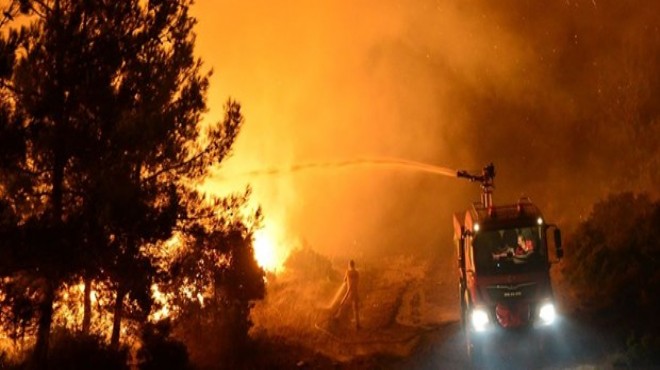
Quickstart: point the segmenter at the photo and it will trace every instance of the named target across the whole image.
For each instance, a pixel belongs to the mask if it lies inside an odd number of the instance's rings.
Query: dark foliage
[[[141,360],[140,369],[145,370],[158,370],[162,369],[183,370],[191,368],[186,347],[182,342],[176,340],[171,337],[171,325],[169,321],[162,321],[155,324],[148,324],[143,328],[142,339],[143,345],[139,352],[138,356]]]
[[[7,336],[16,343],[34,334],[37,305],[38,297],[37,293],[40,289],[39,282],[24,274],[17,274],[7,278],[0,284],[0,288],[4,294],[4,298],[0,303],[0,328],[9,335]]]
[[[176,295],[175,304],[181,309],[182,315],[176,319],[175,334],[185,342],[191,355],[191,361],[197,366],[204,369],[234,368],[242,364],[250,354],[251,343],[247,334],[251,326],[250,313],[254,301],[262,299],[265,293],[264,271],[257,263],[254,257],[251,231],[234,217],[218,216],[211,210],[219,208],[225,210],[224,215],[236,215],[248,194],[241,197],[233,197],[217,203],[212,208],[196,207],[194,220],[183,225],[183,236],[187,241],[188,248],[173,262],[165,289]],[[177,288],[186,280],[192,289],[193,300]]]
[[[50,349],[49,364],[49,368],[53,369],[68,370],[87,370],[91,369],[100,370],[117,370],[128,369],[126,358],[127,354],[126,350],[116,351],[111,349],[103,342],[102,338],[88,335],[83,335],[62,330],[57,330],[52,335],[52,345]]]
[[[150,288],[160,274],[164,285],[183,282],[167,280],[145,248],[158,248],[181,228],[216,258],[232,261],[207,283],[225,290],[230,307],[240,307],[240,327],[247,336],[249,301],[263,296],[263,274],[252,257],[249,231],[241,221],[209,223],[208,218],[222,210],[204,204],[194,189],[214,165],[222,161],[228,154],[243,121],[239,103],[227,102],[224,121],[203,128],[200,116],[205,112],[209,73],[201,73],[202,62],[193,55],[195,21],[189,14],[190,0],[164,1],[53,0],[41,1],[10,1],[4,17],[28,14],[28,26],[0,35],[0,241],[0,275],[7,297],[2,308],[2,322],[20,336],[30,327],[36,327],[37,339],[35,353],[39,366],[46,364],[56,292],[63,285],[84,277],[86,281],[111,281],[116,293],[111,347],[118,350],[123,317],[146,321],[152,304]]]
[[[660,342],[660,327],[657,320],[657,314],[660,310],[660,271],[657,267],[660,257],[660,202],[651,200],[646,194],[638,195],[631,193],[622,193],[611,196],[605,200],[596,204],[588,219],[579,225],[578,229],[568,238],[566,264],[563,270],[569,282],[576,291],[583,310],[596,320],[613,329],[623,343],[627,339],[629,349],[635,353],[633,357],[658,352],[660,347],[652,347]]]

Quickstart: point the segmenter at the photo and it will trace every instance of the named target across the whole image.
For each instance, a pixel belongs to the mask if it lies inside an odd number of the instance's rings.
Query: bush
[[[162,321],[155,324],[146,324],[142,333],[142,348],[140,349],[139,356],[143,361],[140,366],[140,370],[159,370],[163,369],[174,370],[185,370],[191,368],[186,347],[182,342],[176,340],[171,337],[171,326],[169,321]]]
[[[654,365],[660,364],[660,336],[647,334],[641,337],[631,333],[626,343],[625,349],[617,354],[614,363],[617,366],[622,366],[630,368],[650,367]]]
[[[657,349],[652,343],[659,343],[660,333],[660,325],[656,317],[660,307],[660,271],[657,267],[660,257],[660,202],[651,200],[648,195],[627,192],[610,196],[605,200],[596,204],[588,218],[580,224],[576,231],[567,238],[566,263],[563,271],[570,285],[575,291],[584,312],[609,327],[619,329],[614,333],[627,347],[628,358],[649,357],[645,354]]]
[[[78,334],[63,330],[53,332],[51,336],[51,347],[49,353],[49,368],[53,369],[68,370],[85,370],[89,369],[102,370],[116,370],[127,369],[127,352],[124,350],[117,352],[110,349],[99,336]]]
[[[211,301],[204,306],[196,309],[188,309],[186,315],[177,319],[175,335],[185,343],[189,351],[191,361],[197,368],[206,370],[229,369],[242,368],[246,367],[254,353],[252,349],[252,342],[247,334],[251,323],[249,315],[252,304],[238,301],[229,302],[225,301],[215,302]]]

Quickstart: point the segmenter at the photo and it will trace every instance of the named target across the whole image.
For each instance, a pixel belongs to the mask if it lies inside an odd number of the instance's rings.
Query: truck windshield
[[[543,230],[541,226],[537,227],[515,228],[480,232],[473,237],[473,246],[474,260],[478,273],[485,274],[514,273],[531,271],[544,267],[547,262],[546,243]]]

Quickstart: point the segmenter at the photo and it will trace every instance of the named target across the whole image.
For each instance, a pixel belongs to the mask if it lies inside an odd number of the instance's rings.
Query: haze
[[[629,190],[657,192],[660,144],[659,104],[660,3],[639,1],[400,1],[203,1],[194,5],[197,19],[197,52],[213,71],[207,119],[210,123],[221,119],[223,102],[230,96],[242,103],[246,121],[231,158],[224,163],[207,189],[220,193],[242,190],[249,183],[253,188],[253,203],[262,205],[267,229],[284,249],[304,243],[329,256],[370,257],[451,249],[451,215],[479,199],[479,186],[461,180],[382,165],[311,169],[288,174],[287,168],[300,164],[339,162],[363,158],[398,158],[458,169],[476,170],[493,161],[497,167],[495,202],[513,202],[524,193],[538,203],[548,219],[570,227],[588,212],[592,202],[612,191]],[[282,170],[277,174],[254,176],[240,175],[255,170]]]

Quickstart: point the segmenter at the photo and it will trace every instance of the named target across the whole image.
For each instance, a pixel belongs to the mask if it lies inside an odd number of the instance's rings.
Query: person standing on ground
[[[349,261],[349,267],[346,272],[344,278],[344,282],[346,285],[346,292],[339,305],[335,318],[339,318],[344,306],[348,301],[352,304],[356,329],[360,329],[359,314],[359,297],[358,293],[359,273],[355,268],[355,262],[352,260]]]

